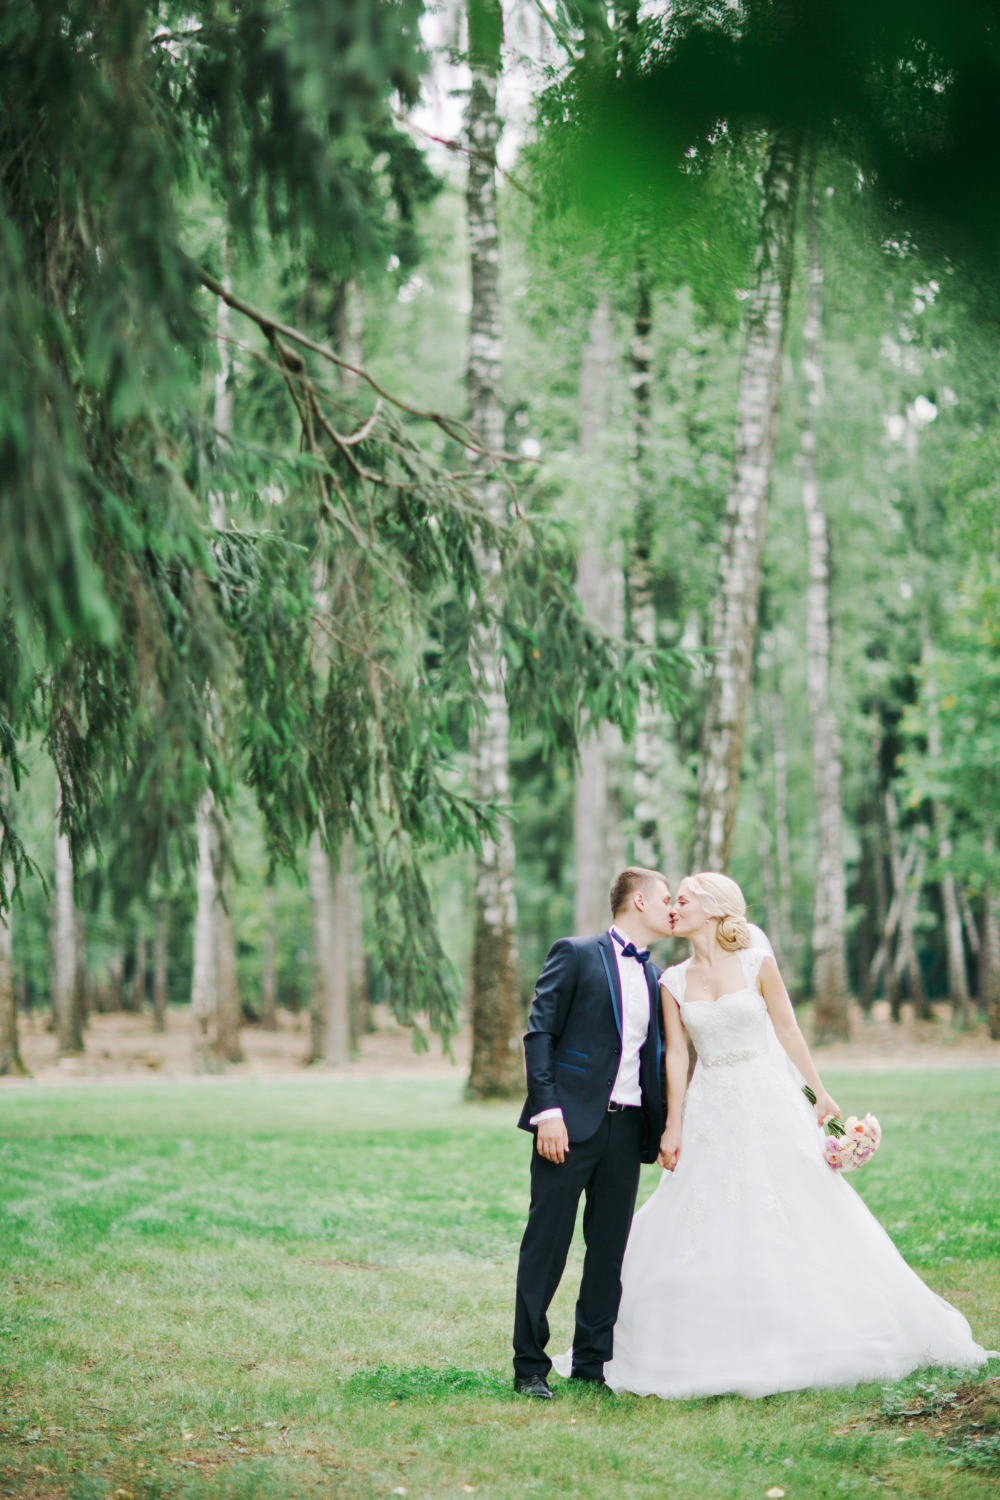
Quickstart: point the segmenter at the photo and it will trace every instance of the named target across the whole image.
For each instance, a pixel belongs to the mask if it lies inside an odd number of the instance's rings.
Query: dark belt
[[[608,1103],[607,1112],[612,1113],[617,1113],[632,1110],[641,1110],[641,1105],[622,1104],[617,1102],[612,1101]]]

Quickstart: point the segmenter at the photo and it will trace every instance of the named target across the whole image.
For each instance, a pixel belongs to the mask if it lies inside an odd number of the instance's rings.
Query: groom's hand
[[[539,1154],[546,1159],[557,1164],[562,1164],[570,1148],[567,1129],[564,1120],[554,1117],[540,1122],[537,1127],[536,1148]]]

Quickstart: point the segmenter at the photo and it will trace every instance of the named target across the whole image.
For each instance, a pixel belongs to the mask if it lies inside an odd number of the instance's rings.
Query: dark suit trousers
[[[612,1353],[612,1337],[621,1295],[621,1268],[638,1190],[641,1149],[641,1115],[637,1109],[608,1114],[592,1139],[573,1143],[563,1164],[552,1163],[539,1156],[533,1145],[529,1217],[519,1255],[514,1333],[514,1366],[517,1377],[548,1374],[552,1363],[545,1351],[549,1340],[548,1309],[561,1279],[574,1230],[580,1196],[586,1195],[583,1224],[586,1253],[576,1313],[573,1362],[574,1374],[597,1376]]]

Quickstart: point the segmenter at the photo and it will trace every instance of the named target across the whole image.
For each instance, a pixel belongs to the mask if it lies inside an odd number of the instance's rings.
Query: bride
[[[975,1369],[990,1356],[974,1341],[966,1318],[921,1282],[852,1187],[824,1159],[819,1125],[841,1112],[819,1078],[772,955],[751,946],[745,903],[737,883],[722,874],[703,873],[682,881],[672,915],[674,934],[690,940],[692,956],[660,976],[667,1042],[668,1119],[658,1159],[666,1169],[655,1192],[634,1219],[622,1268],[623,1293],[605,1380],[614,1391],[681,1399],[730,1392],[756,1396],[803,1388],[895,1379],[923,1366]],[[693,1040],[699,1059],[689,1087],[687,1037]],[[816,1093],[815,1115],[804,1097],[795,1069]]]

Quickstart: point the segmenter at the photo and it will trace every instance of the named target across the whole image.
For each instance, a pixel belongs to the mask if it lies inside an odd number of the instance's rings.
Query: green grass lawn
[[[1000,1471],[991,1420],[964,1435],[948,1423],[947,1378],[925,1375],[888,1394],[877,1386],[749,1401],[731,1398],[671,1404],[562,1387],[557,1401],[538,1405],[513,1396],[509,1360],[514,1267],[527,1196],[528,1138],[513,1128],[514,1108],[463,1105],[459,1082],[374,1082],[307,1076],[301,1082],[17,1088],[0,1091],[0,1494],[72,1500],[320,1496],[591,1497],[612,1500],[762,1496],[777,1487],[791,1500],[873,1494],[955,1500],[994,1493]],[[997,1178],[1000,1071],[830,1076],[830,1086],[845,1108],[879,1114],[886,1138],[878,1158],[853,1180],[914,1267],[968,1316],[981,1343],[1000,1348],[1000,1247]],[[575,1287],[570,1273],[553,1309],[554,1348],[569,1343]],[[916,1402],[946,1415],[920,1420],[884,1416]],[[659,1172],[645,1168],[641,1194],[651,1192]],[[836,1245],[816,1248],[836,1267]],[[843,1266],[844,1295],[856,1269]]]

